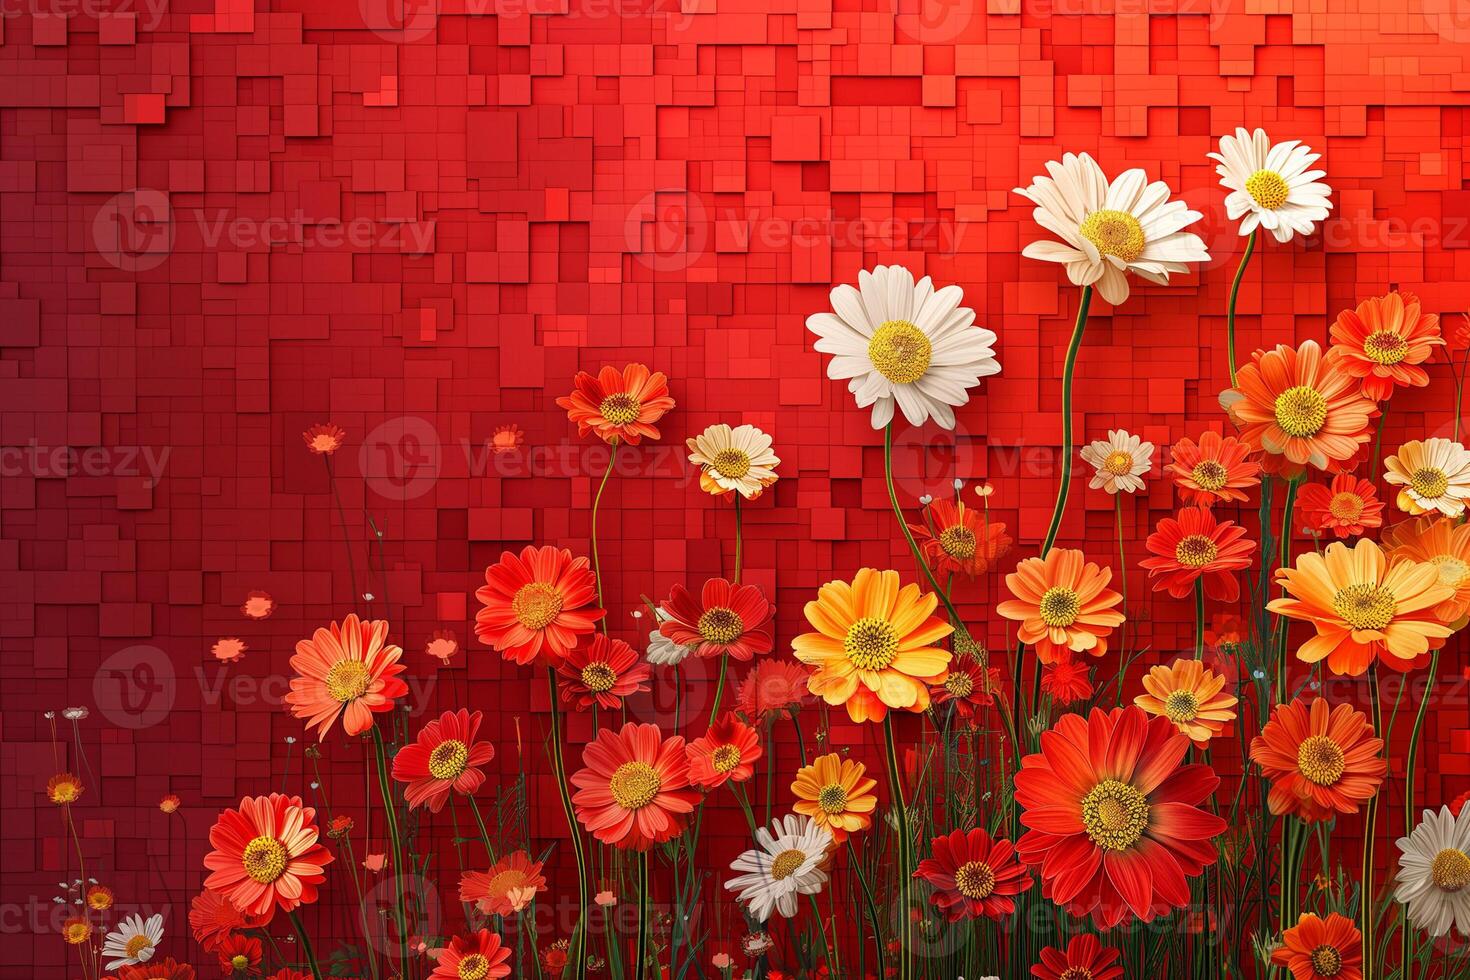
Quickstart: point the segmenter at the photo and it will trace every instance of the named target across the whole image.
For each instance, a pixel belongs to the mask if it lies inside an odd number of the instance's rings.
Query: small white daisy
[[[1317,179],[1325,176],[1325,171],[1307,169],[1321,157],[1296,140],[1273,145],[1263,129],[1258,128],[1252,133],[1238,127],[1234,136],[1221,137],[1219,152],[1207,155],[1218,162],[1217,170],[1222,186],[1231,191],[1225,202],[1229,220],[1244,218],[1238,231],[1242,235],[1249,235],[1259,226],[1270,232],[1278,242],[1287,242],[1296,234],[1311,235],[1316,223],[1325,220],[1331,208],[1331,187]]]
[[[698,645],[683,646],[676,643],[661,633],[656,627],[649,633],[646,657],[650,664],[665,666],[675,666],[687,659]],[[661,608],[656,608],[655,613],[655,623],[660,624],[672,618]]]
[[[975,325],[975,311],[959,305],[964,296],[960,287],[952,285],[936,290],[927,275],[916,284],[910,270],[899,266],[878,266],[872,271],[860,271],[858,287],[841,284],[830,293],[833,312],[812,314],[806,325],[817,336],[816,351],[834,355],[826,370],[829,379],[846,380],[859,408],[872,407],[871,427],[882,430],[893,419],[895,402],[911,425],[921,425],[931,417],[944,428],[955,428],[954,407],[968,403],[969,391],[981,378],[1001,372],[992,350],[997,338],[992,331]]]
[[[754,499],[778,479],[774,469],[781,461],[772,450],[772,441],[770,436],[754,426],[746,424],[733,428],[723,422],[709,427],[699,435],[686,440],[690,462],[701,467],[701,489],[715,496],[738,491],[744,499]]]
[[[1089,485],[1094,489],[1102,488],[1112,495],[1121,491],[1132,493],[1144,489],[1145,485],[1142,475],[1150,471],[1155,445],[1123,430],[1109,430],[1107,440],[1094,441],[1080,450],[1082,458],[1096,469]]]
[[[1419,824],[1408,837],[1401,838],[1395,843],[1401,853],[1397,878],[1396,900],[1405,905],[1409,921],[1434,937],[1442,936],[1453,926],[1461,933],[1470,932],[1470,807],[1464,808],[1458,818],[1453,816],[1448,806],[1442,806],[1438,812],[1426,809]]]
[[[109,970],[124,966],[138,965],[151,959],[163,936],[163,914],[154,914],[145,921],[141,915],[134,914],[123,918],[114,930],[106,934],[101,952],[102,957],[115,957],[105,965]]]
[[[1167,285],[1170,273],[1187,273],[1189,263],[1209,260],[1208,250],[1199,236],[1182,230],[1203,216],[1180,201],[1169,201],[1169,187],[1161,181],[1149,182],[1141,169],[1127,170],[1110,183],[1097,163],[1087,154],[1065,154],[1061,162],[1051,161],[1045,165],[1050,176],[1036,176],[1028,188],[1018,188],[1014,191],[1037,205],[1032,214],[1037,223],[1060,237],[1062,242],[1041,240],[1026,245],[1023,256],[1063,264],[1073,285],[1096,286],[1103,298],[1114,306],[1127,300],[1130,289],[1126,273],[1131,272],[1157,284]]]
[[[738,900],[749,903],[751,916],[764,923],[775,910],[788,919],[796,914],[799,895],[814,895],[821,892],[827,880],[827,872],[820,866],[833,840],[830,831],[806,817],[789,814],[774,821],[771,829],[759,828],[755,834],[757,847],[744,852],[732,862],[731,869],[743,873],[725,883],[727,889],[738,893]]]
[[[1436,437],[1421,441],[1417,440],[1403,444],[1396,454],[1385,458],[1384,482],[1401,487],[1397,497],[1397,505],[1401,510],[1416,516],[1436,511],[1448,517],[1457,518],[1464,513],[1470,494],[1470,452],[1462,445],[1448,439]]]

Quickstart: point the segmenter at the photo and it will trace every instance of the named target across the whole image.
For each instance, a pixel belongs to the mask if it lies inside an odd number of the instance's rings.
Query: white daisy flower
[[[699,645],[681,646],[662,634],[656,627],[649,634],[646,657],[650,664],[665,666],[674,666],[683,662]],[[660,624],[672,618],[661,607],[655,609],[655,623]]]
[[[690,462],[701,467],[701,489],[715,496],[737,491],[744,499],[754,499],[779,479],[773,469],[781,462],[772,450],[772,441],[770,436],[754,426],[746,424],[733,428],[720,422],[709,427],[701,434],[686,440]]]
[[[1385,458],[1384,482],[1401,487],[1397,497],[1397,505],[1401,510],[1416,516],[1436,511],[1448,517],[1457,518],[1464,513],[1470,494],[1470,453],[1462,444],[1437,437],[1421,441],[1417,440],[1403,444],[1396,454]]]
[[[1270,232],[1278,242],[1287,242],[1296,234],[1311,235],[1316,223],[1325,220],[1332,206],[1330,199],[1331,187],[1317,179],[1325,176],[1325,171],[1307,169],[1321,157],[1296,140],[1273,145],[1263,128],[1250,133],[1238,127],[1235,135],[1221,137],[1219,152],[1207,155],[1218,162],[1217,170],[1222,186],[1231,191],[1225,202],[1229,220],[1244,218],[1238,231],[1242,235],[1249,235],[1259,226]]]
[[[1209,260],[1207,248],[1199,236],[1182,230],[1203,216],[1180,201],[1169,201],[1169,188],[1162,181],[1148,182],[1143,169],[1128,170],[1109,183],[1101,168],[1088,154],[1065,154],[1062,161],[1045,164],[1050,176],[1036,176],[1029,187],[1014,190],[1037,205],[1033,212],[1034,221],[1060,237],[1063,241],[1035,241],[1024,247],[1023,256],[1063,264],[1073,285],[1096,286],[1103,298],[1112,305],[1122,304],[1129,296],[1128,272],[1165,286],[1171,273],[1187,273],[1189,263]]]
[[[1464,808],[1457,819],[1447,806],[1442,806],[1438,812],[1426,809],[1419,824],[1408,837],[1401,838],[1395,843],[1401,853],[1397,878],[1396,900],[1405,905],[1409,921],[1434,937],[1442,936],[1453,926],[1461,933],[1470,932],[1470,807]]]
[[[833,312],[810,315],[806,327],[817,335],[816,351],[834,355],[826,370],[829,379],[846,380],[859,408],[872,407],[871,427],[882,430],[893,419],[895,402],[911,425],[920,425],[931,417],[947,430],[955,427],[954,407],[968,403],[970,390],[984,377],[997,374],[1001,369],[993,354],[996,334],[975,324],[975,311],[959,305],[964,296],[959,286],[950,285],[936,291],[927,275],[916,284],[910,270],[899,266],[877,266],[872,272],[860,271],[858,287],[841,284],[830,293]]]
[[[145,921],[141,915],[134,914],[123,918],[114,930],[106,934],[101,952],[102,957],[115,957],[104,967],[109,970],[124,966],[138,965],[151,959],[163,936],[163,914],[154,914]]]
[[[750,912],[759,921],[766,922],[773,910],[788,918],[796,914],[799,895],[814,895],[821,892],[829,876],[821,865],[833,841],[830,831],[806,817],[789,814],[774,821],[771,829],[758,828],[755,835],[757,847],[744,852],[732,862],[731,869],[743,873],[725,883],[727,889],[738,893],[738,900],[749,903]]]
[[[1132,493],[1144,489],[1146,483],[1141,477],[1150,470],[1155,445],[1123,430],[1109,430],[1107,440],[1094,441],[1080,450],[1082,458],[1096,469],[1089,485],[1094,489],[1102,488],[1112,495],[1121,491]]]

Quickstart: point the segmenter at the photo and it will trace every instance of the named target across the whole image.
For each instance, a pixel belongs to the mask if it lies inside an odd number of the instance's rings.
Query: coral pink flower
[[[1196,581],[1202,579],[1206,596],[1224,602],[1234,602],[1238,598],[1239,588],[1235,573],[1251,564],[1256,543],[1245,537],[1245,529],[1229,521],[1218,521],[1207,508],[1187,507],[1179,511],[1177,518],[1163,518],[1146,543],[1152,556],[1140,562],[1141,567],[1148,569],[1156,591],[1167,590],[1174,598],[1183,598],[1189,595]]]
[[[1390,398],[1396,386],[1425,387],[1429,382],[1428,372],[1420,365],[1429,360],[1434,347],[1444,344],[1438,315],[1421,313],[1421,303],[1414,294],[1396,291],[1382,297],[1371,297],[1362,301],[1355,310],[1342,310],[1330,331],[1333,347],[1347,373],[1361,379],[1363,395],[1376,401],[1384,401]]]
[[[675,405],[662,372],[651,372],[644,364],[630,363],[621,372],[610,366],[603,366],[596,377],[584,371],[579,371],[574,380],[574,389],[569,395],[557,399],[557,405],[567,410],[569,419],[577,424],[580,436],[593,431],[606,442],[622,441],[637,446],[642,438],[659,439],[661,434],[654,424]]]
[[[1223,437],[1210,429],[1201,434],[1197,444],[1185,437],[1174,444],[1171,451],[1172,460],[1166,468],[1172,475],[1183,500],[1207,508],[1216,502],[1247,501],[1246,489],[1259,485],[1260,465],[1250,458],[1250,447],[1234,437]]]
[[[765,721],[784,711],[797,711],[812,697],[808,688],[809,671],[801,664],[784,660],[762,659],[753,666],[741,683],[738,694],[741,711],[752,720]]]
[[[769,624],[776,611],[757,586],[734,585],[721,577],[705,581],[698,600],[681,585],[674,585],[670,596],[662,605],[670,617],[660,625],[660,632],[677,645],[696,647],[695,653],[704,657],[716,657],[727,653],[736,660],[749,661],[756,655],[770,652],[773,645]]]
[[[314,808],[303,806],[300,797],[273,793],[267,796],[241,798],[238,809],[224,809],[208,836],[213,850],[204,857],[204,866],[212,872],[203,884],[245,915],[265,916],[278,908],[288,912],[317,898],[318,885],[325,879],[324,867],[335,859],[319,841]]]
[[[460,901],[474,905],[486,914],[508,916],[515,912],[514,893],[528,890],[533,894],[547,892],[547,881],[542,873],[543,863],[532,860],[525,850],[517,850],[503,857],[486,872],[467,872],[462,875],[460,883]]]
[[[485,781],[481,768],[495,756],[491,742],[475,740],[482,721],[482,713],[461,708],[456,712],[445,712],[437,719],[429,722],[420,730],[415,743],[405,746],[394,758],[392,773],[394,779],[406,783],[405,798],[410,810],[424,804],[432,812],[439,813],[452,790],[465,795],[473,795]]]
[[[689,788],[689,769],[683,737],[676,736],[664,739],[656,725],[628,723],[619,731],[603,730],[583,752],[584,768],[572,775],[569,782],[578,789],[573,798],[578,820],[597,840],[620,847],[643,850],[677,836],[700,796]]]
[[[478,589],[475,596],[482,605],[476,616],[475,632],[480,639],[517,664],[524,665],[536,661],[553,666],[578,645],[581,636],[592,632],[606,611],[593,605],[597,594],[595,577],[585,556],[574,558],[567,549],[527,546],[518,555],[506,550],[498,563],[485,570],[486,585]]]
[[[1330,531],[1338,538],[1361,536],[1366,529],[1381,527],[1384,503],[1378,499],[1375,486],[1369,481],[1350,474],[1338,474],[1328,486],[1312,483],[1300,487],[1296,505],[1301,511],[1307,527],[1318,533]]]
[[[763,752],[757,732],[728,712],[720,717],[709,729],[706,735],[688,744],[686,751],[690,769],[690,783],[712,790],[728,781],[743,782],[754,774],[753,764],[762,757]]]
[[[397,676],[405,671],[400,647],[385,642],[389,627],[385,620],[362,621],[354,614],[349,614],[340,625],[334,622],[327,628],[318,628],[310,639],[298,641],[291,665],[297,673],[285,698],[296,718],[305,720],[308,729],[316,728],[322,741],[340,715],[345,733],[352,736],[367,731],[373,724],[373,714],[391,711],[394,701],[408,693],[407,684]]]
[[[572,649],[556,669],[565,682],[560,687],[561,700],[582,712],[596,705],[609,710],[621,709],[625,698],[637,693],[649,691],[650,667],[625,641],[597,634],[589,644]]]

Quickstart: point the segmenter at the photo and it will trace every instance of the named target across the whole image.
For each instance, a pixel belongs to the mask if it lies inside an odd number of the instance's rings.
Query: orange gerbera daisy
[[[1234,437],[1223,437],[1211,429],[1202,433],[1197,444],[1186,437],[1173,444],[1168,470],[1173,476],[1182,498],[1188,502],[1207,507],[1217,502],[1247,501],[1246,489],[1260,484],[1260,465],[1250,458],[1251,448]]]
[[[141,964],[121,967],[117,975],[117,980],[196,980],[197,974],[192,966],[175,961],[172,957],[166,957],[160,960],[155,959]]]
[[[949,623],[932,615],[939,601],[933,593],[922,593],[917,585],[901,586],[897,571],[860,568],[852,582],[832,581],[820,587],[817,599],[805,604],[805,617],[816,630],[793,638],[792,645],[797,659],[815,668],[808,684],[811,691],[831,705],[845,704],[852,721],[882,721],[890,708],[922,713],[930,706],[930,686],[945,681],[952,654],[936,644],[954,631]]]
[[[66,806],[76,802],[82,795],[85,789],[79,778],[70,773],[64,772],[52,776],[48,781],[46,787],[46,793],[50,802],[59,806]]]
[[[204,865],[212,872],[203,884],[245,915],[267,915],[277,908],[288,912],[317,898],[318,885],[325,879],[324,867],[335,859],[319,841],[314,808],[303,806],[301,798],[274,793],[267,796],[241,798],[238,809],[225,809],[208,834],[213,850],[204,857]]]
[[[313,425],[303,432],[303,439],[308,449],[315,454],[329,456],[342,447],[347,435],[343,429],[331,423]]]
[[[1110,570],[1086,561],[1080,550],[1053,548],[1044,559],[1033,557],[1019,562],[1015,572],[1006,576],[1006,583],[1014,598],[1000,603],[995,610],[1003,617],[1021,622],[1017,632],[1019,641],[1033,646],[1042,664],[1053,664],[1070,658],[1072,653],[1084,652],[1100,657],[1107,651],[1106,637],[1125,620],[1124,613],[1113,608],[1121,603],[1121,594],[1107,588],[1112,576]]]
[[[482,713],[461,708],[454,712],[446,711],[440,717],[425,724],[413,744],[405,745],[393,758],[392,775],[395,780],[406,783],[404,793],[409,810],[425,804],[434,813],[440,812],[452,790],[468,796],[474,794],[484,782],[482,767],[494,758],[494,746],[489,742],[475,739],[482,721]]]
[[[690,783],[712,790],[728,781],[743,782],[754,774],[753,764],[762,757],[763,751],[756,731],[733,714],[726,713],[711,725],[706,735],[690,743],[686,748],[690,769]]]
[[[1412,668],[1416,659],[1441,644],[1454,630],[1438,618],[1434,609],[1454,595],[1455,590],[1441,581],[1439,569],[1431,563],[1400,560],[1390,565],[1378,543],[1362,538],[1351,548],[1340,542],[1329,543],[1324,554],[1309,551],[1298,557],[1295,567],[1278,569],[1276,576],[1289,595],[1269,602],[1267,608],[1281,616],[1311,622],[1318,633],[1297,649],[1296,657],[1306,663],[1324,661],[1334,674],[1361,675],[1376,658],[1386,666],[1403,672]]]
[[[349,614],[340,625],[334,622],[327,628],[317,628],[311,639],[298,641],[290,663],[297,674],[285,698],[296,718],[306,720],[307,729],[317,728],[320,742],[340,715],[345,733],[355,735],[367,731],[373,724],[373,714],[391,711],[394,700],[408,693],[407,684],[397,676],[407,669],[401,661],[402,648],[385,642],[389,626],[385,620],[362,621],[354,614]]]
[[[1312,913],[1300,915],[1297,925],[1284,931],[1281,945],[1272,950],[1271,961],[1275,966],[1287,966],[1294,980],[1362,980],[1362,935],[1351,919],[1337,913],[1331,913],[1325,920]]]
[[[527,546],[518,555],[506,550],[498,563],[485,569],[486,584],[477,590],[476,597],[483,607],[476,613],[476,636],[521,666],[537,660],[553,665],[578,645],[581,635],[593,632],[606,611],[593,605],[597,592],[595,576],[586,557],[574,557],[567,549]]]
[[[547,882],[542,872],[543,862],[533,861],[525,850],[517,850],[503,857],[486,872],[468,872],[463,874],[460,881],[460,901],[472,904],[485,914],[507,916],[516,912],[514,896],[528,889],[537,894],[547,892]]]
[[[591,643],[574,648],[557,667],[558,674],[566,681],[560,687],[562,701],[580,711],[589,710],[594,704],[609,710],[621,708],[625,698],[637,693],[649,691],[650,667],[626,642],[599,633],[595,635]]]
[[[1376,488],[1370,481],[1345,473],[1335,476],[1329,487],[1319,484],[1306,484],[1299,489],[1296,503],[1309,529],[1318,533],[1330,531],[1338,538],[1360,536],[1367,529],[1381,526],[1384,503],[1377,498]]]
[[[578,820],[597,840],[620,847],[644,850],[680,834],[687,816],[699,800],[699,794],[689,788],[689,767],[682,736],[664,739],[656,725],[628,723],[619,731],[603,730],[583,751],[584,768],[571,776],[570,781],[577,790],[573,799]]]
[[[872,792],[877,781],[867,777],[865,765],[832,753],[815,758],[811,764],[798,769],[791,789],[797,800],[793,807],[795,813],[809,817],[817,824],[828,829],[837,843],[846,840],[850,833],[866,830],[871,824],[877,800]]]
[[[1435,346],[1444,344],[1437,314],[1422,314],[1420,302],[1414,294],[1394,291],[1385,296],[1365,299],[1354,309],[1340,312],[1329,333],[1345,372],[1361,380],[1362,394],[1376,401],[1389,400],[1396,386],[1425,387],[1429,381],[1428,373],[1421,365],[1430,358]]]
[[[1385,533],[1383,540],[1390,561],[1407,560],[1430,563],[1437,568],[1441,584],[1454,589],[1451,597],[1441,602],[1433,611],[1438,620],[1458,629],[1462,627],[1470,610],[1470,524],[1461,524],[1452,519],[1440,517],[1426,517],[1400,523]]]
[[[1384,742],[1374,735],[1369,718],[1348,704],[1330,705],[1320,697],[1309,703],[1300,698],[1274,707],[1271,718],[1251,743],[1250,757],[1272,782],[1267,803],[1273,815],[1294,814],[1305,822],[1321,822],[1339,813],[1352,814],[1375,795],[1389,767],[1382,757]]]
[[[574,389],[569,395],[557,399],[556,404],[567,410],[569,419],[577,424],[580,436],[592,431],[608,443],[620,441],[636,446],[643,438],[658,440],[661,434],[654,424],[675,405],[662,372],[651,372],[644,364],[630,363],[621,372],[611,366],[603,366],[596,377],[580,370],[574,380]]]
[[[1220,734],[1226,724],[1236,717],[1237,698],[1224,692],[1225,678],[1207,669],[1200,660],[1178,659],[1170,666],[1154,665],[1142,680],[1146,693],[1135,698],[1135,704],[1149,714],[1166,717],[1180,732],[1190,737],[1198,748],[1207,748],[1209,740]]]
[[[1229,521],[1217,521],[1210,510],[1202,507],[1184,507],[1175,518],[1163,518],[1145,545],[1153,556],[1140,562],[1141,567],[1148,569],[1156,591],[1167,590],[1175,599],[1188,596],[1197,580],[1202,580],[1205,592],[1210,598],[1229,603],[1237,600],[1239,591],[1235,572],[1250,566],[1256,543],[1245,537],[1245,529]]]
[[[434,970],[429,976],[429,980],[496,980],[510,976],[512,969],[508,962],[512,949],[503,945],[499,935],[482,928],[472,937],[455,937],[439,954]]]
[[[1009,551],[1013,542],[1003,523],[990,521],[985,513],[966,507],[962,501],[936,499],[928,507],[934,528],[925,523],[909,525],[925,556],[926,561],[935,571],[958,572],[971,577],[982,575],[990,568],[991,564]]]
[[[734,584],[722,578],[713,578],[705,581],[698,599],[681,585],[675,584],[662,607],[668,618],[658,627],[663,636],[680,646],[694,647],[697,655],[704,657],[717,657],[727,654],[736,660],[748,661],[758,654],[770,653],[773,645],[770,626],[776,610],[757,586]]]
[[[1220,402],[1250,447],[1263,453],[1260,463],[1266,472],[1286,476],[1299,475],[1307,465],[1323,470],[1339,471],[1350,469],[1357,456],[1372,438],[1371,420],[1377,415],[1377,405],[1362,395],[1359,385],[1332,354],[1324,355],[1316,341],[1308,340],[1296,349],[1281,344],[1271,351],[1255,351],[1251,363],[1239,368],[1236,386],[1221,393]]]

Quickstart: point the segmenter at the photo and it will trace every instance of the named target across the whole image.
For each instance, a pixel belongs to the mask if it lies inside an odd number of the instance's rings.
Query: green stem
[[[740,584],[742,572],[743,546],[742,509],[742,495],[737,491],[734,498],[735,522],[735,548],[733,578],[733,584]]]
[[[633,967],[634,980],[642,980],[647,976],[649,899],[649,859],[647,850],[641,850],[638,857],[639,899],[638,923],[635,960]]]
[[[1084,332],[1094,287],[1088,286],[1083,289],[1073,332],[1064,363],[1062,405],[1063,440],[1060,481],[1052,518],[1041,552],[1043,558],[1051,549],[1058,534],[1068,497],[1073,455],[1072,396],[1074,371]]]
[[[563,752],[560,711],[558,697],[556,668],[547,666],[547,679],[551,718],[552,757],[555,779],[572,842],[578,872],[579,890],[579,917],[571,938],[569,955],[577,980],[586,980],[587,958],[585,954],[585,932],[588,919],[588,892],[585,851],[568,788]]]
[[[1286,703],[1290,698],[1288,687],[1288,643],[1289,621],[1283,616],[1277,616],[1280,633],[1277,645],[1277,704]],[[1290,547],[1294,506],[1299,480],[1294,478],[1288,481],[1281,526],[1280,557],[1278,568],[1287,568],[1290,562]]]
[[[709,718],[709,723],[711,727],[717,719],[719,710],[722,702],[726,681],[729,658],[728,652],[721,655],[719,672]]]
[[[912,858],[913,846],[908,817],[908,811],[894,739],[891,711],[884,716],[884,736],[887,765],[893,806],[897,820],[897,834],[899,846],[898,887],[899,948],[898,953],[899,967],[898,974],[899,980],[909,980],[913,975],[911,911],[911,884],[914,865]]]
[[[344,546],[347,552],[350,580],[352,584],[353,594],[349,607],[349,611],[356,609],[358,603],[362,601],[362,593],[358,591],[355,563],[340,493],[335,482],[330,454],[323,454],[323,459],[342,528]]]
[[[490,863],[495,864],[498,859],[494,848],[491,842],[491,838],[484,820],[473,795],[467,795],[473,815],[480,830]]]
[[[614,468],[618,450],[619,443],[615,437],[609,444],[609,457],[608,464],[595,495],[591,511],[590,555],[595,579],[599,607],[605,609],[598,544],[598,518],[601,500]],[[608,631],[608,616],[604,615],[598,622],[605,636]],[[557,709],[553,703],[553,713]]]
[[[397,818],[396,808],[390,792],[386,749],[379,726],[375,722],[371,727],[374,740],[379,787],[389,831],[394,873],[400,884],[396,891],[396,914],[399,936],[400,970],[408,969],[407,924],[406,905],[402,888],[403,875],[407,872],[403,860],[403,848]]]
[[[1427,677],[1427,686],[1422,695],[1411,734],[1406,771],[1404,833],[1406,837],[1412,833],[1414,827],[1415,801],[1416,762],[1423,725],[1437,678],[1437,669],[1441,651],[1437,649],[1432,651]],[[1418,930],[1412,929],[1405,915],[1401,923],[1402,951],[1401,961],[1404,975],[1408,977],[1408,965],[1414,952],[1412,948]]]
[[[859,881],[865,902],[867,915],[874,935],[876,962],[881,964],[884,952],[884,946],[880,924],[872,891],[861,866],[861,863],[850,836],[846,842],[852,868]]]
[[[1195,660],[1202,660],[1204,655],[1204,637],[1205,607],[1203,581],[1202,577],[1196,579],[1194,585],[1195,615]]]
[[[1368,799],[1365,809],[1361,869],[1361,893],[1359,911],[1359,928],[1362,934],[1363,952],[1363,980],[1372,980],[1377,965],[1375,947],[1377,937],[1374,918],[1374,889],[1376,820],[1378,808],[1378,793]],[[1368,676],[1369,694],[1374,735],[1382,737],[1382,719],[1377,664],[1369,666]]]
[[[1231,385],[1236,387],[1235,330],[1237,298],[1244,273],[1254,252],[1257,239],[1258,229],[1251,232],[1247,240],[1246,247],[1232,284],[1227,311],[1227,351]]]
[[[307,932],[301,922],[297,913],[294,910],[288,913],[288,917],[299,940],[311,973],[315,980],[323,980],[323,975],[319,966]]]

